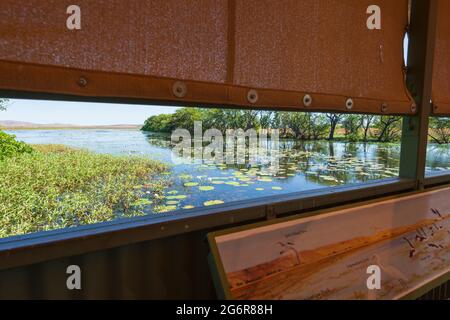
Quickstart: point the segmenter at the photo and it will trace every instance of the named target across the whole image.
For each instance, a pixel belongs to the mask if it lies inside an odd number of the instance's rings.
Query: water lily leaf
[[[200,186],[199,189],[201,191],[210,191],[216,189],[212,186]]]
[[[168,206],[158,206],[153,210],[157,213],[163,213],[176,210],[177,208],[177,206],[170,205]]]
[[[271,188],[274,190],[283,190],[283,188],[281,187],[277,187],[275,186]]]
[[[211,200],[209,201],[204,202],[204,206],[209,206],[222,204],[225,202],[221,200]]]
[[[183,186],[188,187],[194,187],[199,185],[199,183],[195,182],[188,182],[183,184],[185,185]]]
[[[176,194],[179,192],[176,190],[172,190],[168,192],[167,193],[167,194],[172,195]]]
[[[273,180],[269,178],[261,178],[257,180],[260,180],[258,181],[265,182],[272,182]]]
[[[262,188],[255,188],[256,191],[263,191],[266,189]]]
[[[168,201],[167,200],[166,205],[178,205],[179,203],[179,201]]]
[[[235,186],[240,186],[240,183],[235,181],[227,181],[229,182],[225,182],[225,184]]]
[[[169,200],[182,200],[187,198],[187,196],[185,195],[177,195],[173,196],[167,196],[166,199]]]
[[[191,205],[187,205],[182,208],[187,210],[188,209],[192,209],[196,207]]]

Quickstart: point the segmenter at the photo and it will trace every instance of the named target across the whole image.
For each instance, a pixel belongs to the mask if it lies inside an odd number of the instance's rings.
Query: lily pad
[[[214,190],[214,187],[212,186],[200,186],[199,189],[201,191],[209,191]]]
[[[211,200],[209,201],[204,202],[204,206],[210,206],[222,204],[225,202],[221,200]]]
[[[163,213],[176,210],[177,208],[178,207],[173,205],[169,205],[167,206],[158,206],[153,210],[157,213]]]
[[[183,207],[183,209],[187,209],[186,210],[195,208],[196,207],[191,205],[187,205]]]
[[[282,189],[284,188],[275,186],[271,188],[274,190],[284,190]]]
[[[198,186],[199,183],[195,182],[188,182],[183,184],[185,185],[183,186],[188,187],[193,187]]]
[[[255,188],[256,191],[263,191],[266,189],[262,188]]]
[[[173,196],[167,196],[166,199],[169,200],[180,200],[185,199],[188,197],[185,195],[177,195]]]

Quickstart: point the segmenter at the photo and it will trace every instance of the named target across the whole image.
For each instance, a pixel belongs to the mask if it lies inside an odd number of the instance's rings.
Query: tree
[[[309,123],[309,139],[317,140],[325,138],[327,133],[330,129],[329,122],[328,124],[327,118],[324,114],[310,113],[308,113]]]
[[[202,121],[203,117],[201,109],[197,108],[179,108],[172,116],[171,131],[179,128],[189,130],[192,134],[194,131],[194,121]]]
[[[161,114],[150,117],[146,120],[143,127],[140,129],[144,131],[154,132],[158,132],[167,133],[171,132],[172,120],[172,115],[170,114]]]
[[[362,115],[361,118],[361,126],[363,130],[363,141],[366,142],[368,141],[369,133],[371,127],[376,117],[375,115]]]
[[[350,141],[357,141],[359,138],[359,131],[362,125],[361,116],[352,114],[348,114],[350,115],[346,115],[343,121],[343,126],[345,130],[345,134],[346,138]]]
[[[7,106],[8,99],[0,98],[0,111],[5,111]]]
[[[330,129],[329,130],[328,140],[333,140],[334,138],[335,131],[337,126],[343,117],[343,114],[327,113],[325,115],[329,122]]]
[[[429,135],[432,139],[434,141],[439,144],[445,144],[450,143],[450,118],[431,117],[430,120],[430,124]]]
[[[400,137],[401,127],[401,122],[402,118],[397,116],[380,116],[375,122],[374,126],[377,130],[376,134],[378,142],[388,142],[396,140]]]

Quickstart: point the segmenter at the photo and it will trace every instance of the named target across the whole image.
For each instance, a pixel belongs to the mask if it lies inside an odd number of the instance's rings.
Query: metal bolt
[[[176,97],[181,98],[185,97],[187,93],[187,88],[186,83],[177,81],[178,82],[175,82],[172,89],[173,93]]]
[[[86,87],[88,83],[87,79],[83,77],[80,77],[77,83],[80,87]]]
[[[411,111],[412,113],[416,113],[417,109],[417,108],[416,104],[412,104],[411,107]]]
[[[249,102],[253,104],[257,102],[258,100],[258,94],[256,90],[252,89],[250,90],[249,90],[247,94],[247,98],[248,102]]]
[[[346,101],[345,105],[346,105],[347,110],[351,110],[353,107],[354,103],[352,98],[348,98]]]
[[[303,98],[303,104],[306,108],[307,107],[311,106],[312,102],[312,97],[308,94],[306,94]]]
[[[388,111],[388,104],[385,102],[383,102],[381,108],[381,112],[384,113]]]

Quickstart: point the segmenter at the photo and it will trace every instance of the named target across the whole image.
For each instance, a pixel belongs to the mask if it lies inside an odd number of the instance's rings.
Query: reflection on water
[[[394,144],[329,142],[325,141],[315,142],[305,142],[289,140],[280,142],[280,158],[278,171],[266,166],[234,165],[219,165],[204,163],[173,165],[169,137],[132,130],[18,130],[6,132],[16,135],[19,140],[34,144],[61,144],[90,150],[99,153],[119,155],[136,155],[162,161],[171,165],[170,171],[165,173],[165,177],[171,182],[171,187],[163,194],[157,195],[148,193],[146,197],[154,203],[146,206],[146,212],[164,212],[230,202],[265,196],[275,196],[280,194],[303,191],[333,186],[370,181],[398,176],[399,168],[400,144]],[[428,152],[427,172],[450,170],[450,147],[430,144]]]

